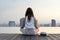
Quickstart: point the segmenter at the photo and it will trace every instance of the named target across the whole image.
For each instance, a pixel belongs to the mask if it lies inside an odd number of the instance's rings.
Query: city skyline
[[[12,22],[12,20],[16,22],[17,23],[19,23],[20,18],[24,17],[26,10],[28,7],[31,7],[37,20],[40,22],[38,23],[47,23],[52,22],[49,20],[54,19],[56,19],[57,23],[60,22],[60,0],[0,0],[0,24],[7,23],[9,23],[7,22],[11,20]]]
[[[55,23],[58,22],[54,19],[53,20],[52,18],[50,23],[38,23],[38,26],[41,27],[60,27],[60,23]],[[22,26],[23,24],[24,17],[23,19],[22,17],[19,21],[21,22],[18,24],[15,23],[15,21],[9,21],[8,24],[0,24],[0,26],[11,26],[9,27],[13,26],[11,27],[16,26],[14,27],[18,26]]]

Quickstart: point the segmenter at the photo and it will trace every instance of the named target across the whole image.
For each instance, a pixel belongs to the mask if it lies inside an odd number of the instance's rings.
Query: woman
[[[32,9],[30,8],[31,7],[27,8],[24,21],[22,28],[21,26],[22,29],[25,28],[25,34],[37,34],[38,26],[37,27],[37,22],[34,16]]]

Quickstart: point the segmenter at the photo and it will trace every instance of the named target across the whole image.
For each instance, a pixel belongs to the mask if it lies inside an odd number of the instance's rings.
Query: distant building
[[[44,26],[42,25],[44,24],[40,24],[40,27]]]
[[[40,27],[50,27],[50,24],[40,24]]]
[[[49,24],[44,24],[44,26],[49,27],[51,25]]]
[[[53,19],[51,21],[51,26],[56,26],[56,21],[57,20]]]
[[[57,23],[56,26],[59,27],[60,27],[60,23]]]
[[[15,26],[15,24],[16,26],[15,21],[9,21],[8,25],[11,26]]]
[[[58,25],[59,26],[60,28],[60,25]]]
[[[20,26],[24,25],[23,24],[24,18],[21,18],[20,21]]]

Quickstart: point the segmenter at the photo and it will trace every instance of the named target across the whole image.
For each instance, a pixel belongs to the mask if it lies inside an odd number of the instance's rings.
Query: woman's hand
[[[37,28],[34,29],[38,31],[39,31],[39,30],[38,26]]]

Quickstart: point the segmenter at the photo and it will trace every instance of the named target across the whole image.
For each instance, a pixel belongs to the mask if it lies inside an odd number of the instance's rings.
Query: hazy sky
[[[0,23],[8,23],[8,21],[12,20],[17,22],[15,23],[19,23],[20,18],[24,17],[26,9],[29,7],[31,7],[33,10],[35,16],[37,20],[41,23],[46,23],[51,22],[51,19],[56,19],[58,23],[59,21],[60,23],[60,0],[0,0]]]

